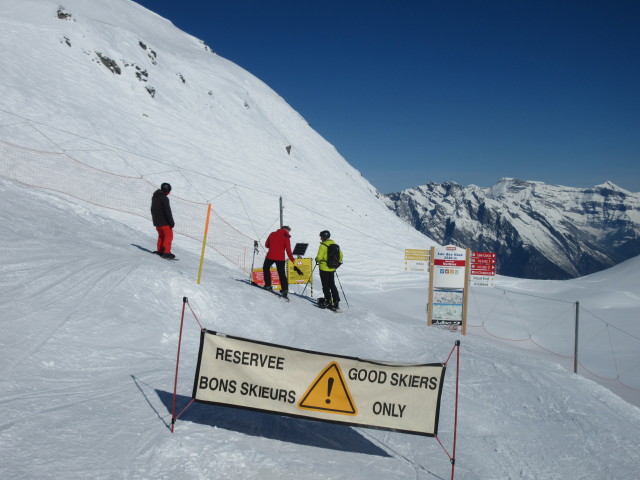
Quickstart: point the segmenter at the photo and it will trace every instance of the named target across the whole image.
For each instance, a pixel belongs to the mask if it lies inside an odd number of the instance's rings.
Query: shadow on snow
[[[176,420],[175,429],[179,430],[181,422],[187,421],[203,425],[211,426],[237,432],[242,434],[267,438],[280,441],[328,449],[388,457],[388,453],[365,438],[351,427],[343,425],[320,422],[236,408],[214,405],[208,405],[195,402]],[[170,415],[173,401],[173,393],[156,389],[155,391]],[[176,416],[189,404],[192,398],[178,394],[176,402]]]

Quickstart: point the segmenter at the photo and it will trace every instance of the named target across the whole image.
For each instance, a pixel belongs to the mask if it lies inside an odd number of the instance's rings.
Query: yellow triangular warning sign
[[[357,415],[357,409],[345,381],[338,363],[332,362],[323,370],[309,387],[298,404],[299,408],[304,409],[317,410],[346,415]]]

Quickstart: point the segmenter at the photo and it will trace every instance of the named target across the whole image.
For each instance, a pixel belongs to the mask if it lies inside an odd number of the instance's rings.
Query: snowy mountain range
[[[426,327],[427,276],[403,271],[404,248],[428,248],[437,243],[398,218],[377,195],[376,189],[270,87],[167,20],[129,0],[6,0],[0,0],[0,141],[15,147],[0,149],[0,380],[0,479],[275,479],[430,480],[450,478],[455,463],[455,479],[600,480],[636,480],[640,456],[640,409],[593,380],[597,376],[612,380],[632,398],[640,386],[637,312],[640,301],[637,257],[604,272],[569,281],[526,281],[498,275],[495,288],[470,289],[469,335]],[[446,361],[456,340],[461,340],[460,389],[455,386],[457,364],[451,359],[444,384],[438,439],[198,403],[190,405],[201,327],[261,342],[376,361],[420,364]],[[290,304],[249,285],[246,273],[212,249],[206,250],[202,282],[197,282],[202,241],[179,234],[187,221],[176,207],[175,263],[151,255],[157,236],[150,219],[115,208],[131,202],[147,212],[151,198],[137,185],[154,186],[171,182],[174,208],[180,199],[211,205],[234,229],[262,242],[278,226],[280,197],[294,242],[309,242],[308,256],[315,255],[320,230],[329,229],[345,254],[338,278],[345,304],[340,315],[314,307],[320,279],[316,270],[312,289],[292,288]],[[77,170],[49,167],[41,173],[57,183],[57,189],[38,189],[17,178],[9,166],[21,165],[29,155],[89,164],[96,175],[77,177]],[[579,376],[559,364],[573,355],[575,301],[582,305]],[[77,189],[98,194],[100,202],[90,203],[68,193]],[[170,433],[174,385],[177,411],[184,411]],[[180,320],[185,297],[190,300],[183,331]],[[319,179],[328,169],[334,173],[331,187]],[[535,342],[535,353],[512,345]],[[506,339],[502,345],[471,331]],[[205,218],[193,222],[200,233]],[[459,416],[453,409],[459,395]]]
[[[401,218],[421,232],[442,244],[452,244],[477,250],[497,253],[497,270],[500,274],[522,278],[543,279],[568,279],[590,274],[610,267],[640,254],[640,194],[629,192],[609,182],[590,188],[574,188],[508,178],[504,178],[491,188],[481,188],[474,185],[465,187],[456,183],[431,183],[384,196],[388,206]]]

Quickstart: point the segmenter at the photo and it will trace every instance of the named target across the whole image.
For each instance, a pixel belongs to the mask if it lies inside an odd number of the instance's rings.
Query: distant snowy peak
[[[604,183],[593,187],[593,189],[603,189],[621,192],[626,194],[630,194],[632,193],[618,186],[611,181],[607,181]]]
[[[498,273],[517,277],[547,279],[567,279],[589,274],[609,267],[640,254],[640,194],[631,193],[608,181],[590,188],[575,188],[509,178],[503,178],[491,188],[481,188],[474,185],[465,187],[456,183],[433,183],[386,195],[385,200],[390,209],[421,232],[443,244],[453,244],[479,251],[491,251],[498,254]]]

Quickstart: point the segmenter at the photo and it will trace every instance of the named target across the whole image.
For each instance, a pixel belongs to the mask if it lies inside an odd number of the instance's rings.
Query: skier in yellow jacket
[[[327,229],[319,233],[321,241],[316,258],[316,264],[318,265],[324,298],[318,299],[318,305],[322,308],[328,308],[334,311],[339,311],[339,305],[340,299],[338,290],[335,284],[335,270],[339,267],[343,260],[343,255],[341,250],[330,237],[330,233]]]

